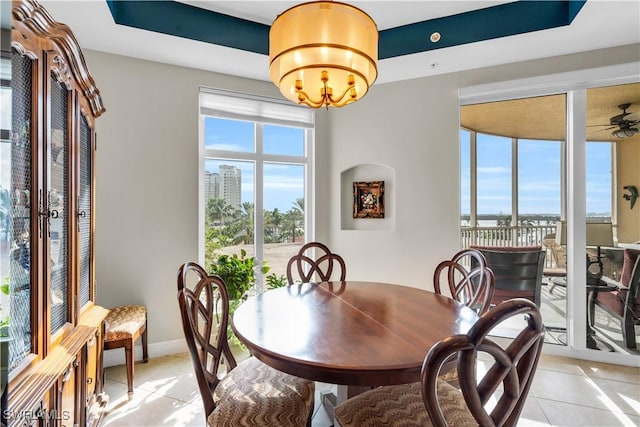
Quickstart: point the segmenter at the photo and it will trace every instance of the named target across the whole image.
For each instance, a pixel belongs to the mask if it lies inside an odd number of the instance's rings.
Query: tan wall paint
[[[622,188],[627,185],[634,185],[640,192],[640,134],[636,134],[634,137],[623,140],[617,143],[618,182],[617,183],[618,190],[616,196],[618,211],[618,238],[619,242],[629,243],[640,241],[640,199],[636,201],[634,208],[630,210],[630,202],[623,198],[623,194],[630,194]]]

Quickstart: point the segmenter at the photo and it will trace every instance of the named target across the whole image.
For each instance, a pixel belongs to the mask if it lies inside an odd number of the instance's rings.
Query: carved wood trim
[[[85,313],[75,330],[48,354],[47,358],[30,370],[22,383],[15,385],[9,384],[9,399],[8,406],[13,414],[18,414],[36,407],[43,397],[43,392],[50,389],[74,361],[86,343],[95,336],[108,312],[109,311],[99,306],[94,306],[91,310]]]
[[[66,25],[55,21],[44,7],[34,0],[14,1],[12,12],[14,21],[23,25],[37,35],[52,40],[66,55],[69,61],[69,68],[84,95],[89,101],[94,116],[98,117],[106,111],[101,99],[100,92],[97,88],[94,80],[89,71],[79,44],[70,28]]]

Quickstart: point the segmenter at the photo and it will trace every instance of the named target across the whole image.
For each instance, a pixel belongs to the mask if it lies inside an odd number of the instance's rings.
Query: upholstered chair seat
[[[342,427],[375,427],[379,426],[412,427],[430,427],[434,425],[427,413],[421,391],[422,386],[419,382],[395,386],[384,386],[373,389],[346,401],[335,408],[335,415],[340,421]],[[450,425],[458,427],[476,427],[479,425],[466,406],[461,392],[447,382],[439,381],[437,391],[442,411]]]
[[[305,426],[308,420],[308,416],[311,412],[314,399],[314,387],[313,382],[283,373],[272,368],[252,356],[236,366],[220,382],[213,393],[213,397],[216,407],[207,419],[209,426]]]

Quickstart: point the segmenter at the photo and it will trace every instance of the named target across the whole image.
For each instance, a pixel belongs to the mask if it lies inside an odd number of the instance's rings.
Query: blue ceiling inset
[[[536,1],[522,0],[491,7],[388,29],[379,32],[379,59],[383,59],[530,32],[570,25],[587,0],[546,0]],[[267,55],[268,55],[270,26],[173,1],[136,1],[106,0],[114,20],[118,24],[200,41]],[[434,31],[440,33],[441,39],[435,44],[428,39]]]

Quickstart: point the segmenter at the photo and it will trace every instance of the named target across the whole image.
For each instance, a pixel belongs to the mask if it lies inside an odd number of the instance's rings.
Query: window
[[[587,220],[593,222],[612,222],[612,197],[613,191],[612,184],[613,180],[612,175],[612,142],[588,142],[586,146],[586,212]]]
[[[203,266],[208,269],[218,256],[246,253],[248,257],[256,257],[256,266],[265,263],[270,268],[265,277],[284,278],[288,260],[312,233],[310,228],[312,207],[312,165],[314,113],[309,108],[301,107],[279,100],[224,91],[200,88],[200,150],[201,156],[200,191],[200,255]],[[256,269],[256,291],[261,292],[265,280],[260,269]]]

